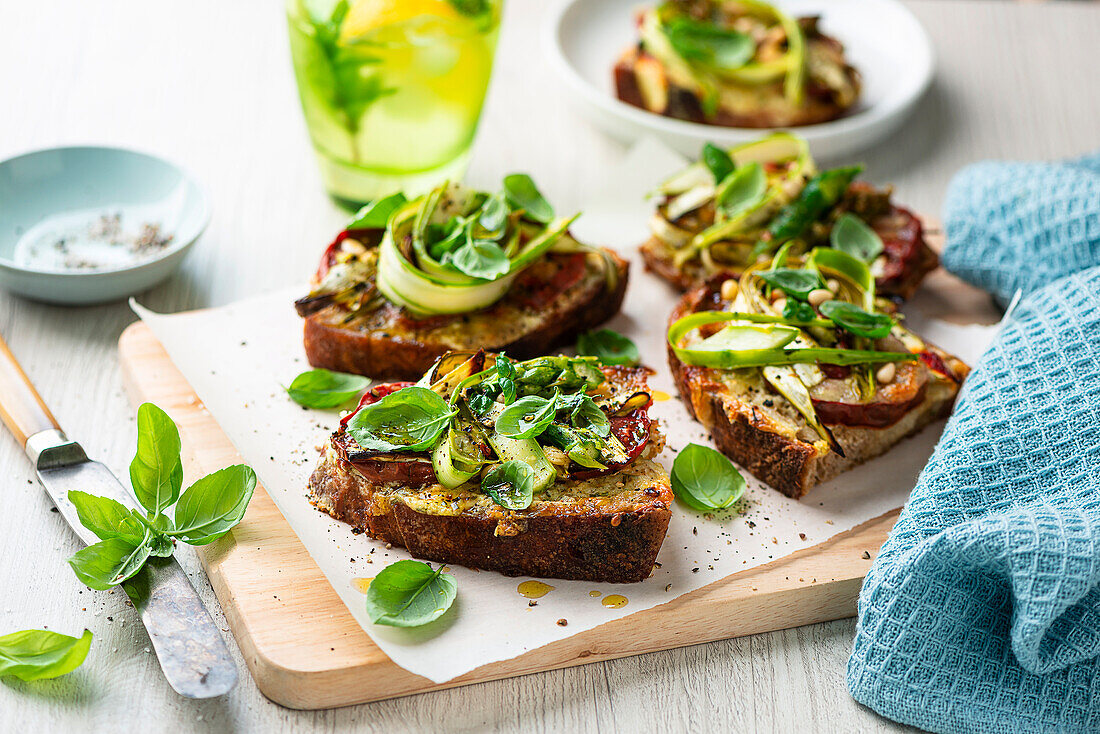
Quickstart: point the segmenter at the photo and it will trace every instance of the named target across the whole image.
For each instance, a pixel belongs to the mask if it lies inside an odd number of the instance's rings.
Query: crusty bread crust
[[[681,397],[688,410],[709,432],[718,449],[757,477],[789,497],[799,499],[811,489],[870,459],[885,453],[903,439],[916,433],[929,424],[950,414],[958,389],[955,383],[938,385],[936,390],[927,390],[922,400],[893,424],[880,428],[833,424],[828,426],[845,453],[843,457],[827,449],[822,442],[808,443],[788,434],[750,403],[727,390],[718,380],[716,370],[686,365],[668,348],[669,365]],[[692,304],[700,300],[690,292],[672,313],[670,323],[690,313]],[[965,375],[966,366],[954,359],[952,364]]]
[[[396,324],[398,309],[388,305],[386,321],[371,320],[364,324],[346,323],[348,314],[341,306],[329,306],[307,317],[304,326],[304,344],[307,357],[311,366],[377,377],[416,380],[426,372],[438,357],[450,350],[463,351],[481,348],[491,351],[502,351],[516,359],[533,358],[571,341],[580,333],[593,328],[611,318],[620,310],[628,280],[628,263],[612,253],[619,274],[617,288],[607,289],[602,276],[588,277],[532,318],[529,324],[519,324],[513,313],[496,307],[459,317],[462,329],[440,327],[429,320],[421,327]],[[497,340],[483,335],[501,334],[501,320],[510,322],[504,338]]]
[[[528,576],[625,583],[642,581],[650,575],[671,518],[672,494],[665,471],[649,459],[639,459],[628,469],[641,478],[620,495],[576,499],[567,497],[534,503],[527,511],[510,511],[490,503],[475,504],[450,515],[412,508],[427,493],[446,493],[441,487],[410,491],[372,484],[349,463],[330,450],[312,475],[309,484],[312,500],[318,508],[379,540],[401,546],[418,558],[500,572],[509,576]]]

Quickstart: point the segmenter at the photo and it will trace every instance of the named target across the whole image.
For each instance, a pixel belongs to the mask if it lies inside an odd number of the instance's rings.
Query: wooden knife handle
[[[61,428],[4,341],[0,336],[0,418],[24,448],[29,437],[44,430]]]

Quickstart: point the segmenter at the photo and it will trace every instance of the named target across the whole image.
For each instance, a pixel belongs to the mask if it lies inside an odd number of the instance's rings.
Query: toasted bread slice
[[[399,482],[380,483],[370,480],[350,462],[342,458],[330,442],[310,481],[311,497],[317,507],[377,539],[403,547],[418,558],[499,572],[509,576],[528,576],[624,583],[642,581],[650,575],[670,520],[672,495],[666,470],[649,458],[639,458],[618,474],[554,484],[553,493],[522,511],[505,510],[486,496],[468,489],[448,490],[436,484],[413,488]]]
[[[909,210],[895,205],[890,200],[892,192],[888,189],[876,189],[866,182],[858,181],[851,184],[836,211],[855,213],[877,233],[883,242],[883,252],[875,274],[877,288],[880,293],[904,299],[911,297],[925,277],[938,266],[938,257],[925,240],[922,221]],[[639,247],[647,269],[683,291],[698,287],[719,275],[737,277],[742,269],[731,264],[717,270],[707,267],[700,259],[692,259],[678,266],[674,261],[675,249],[655,235]],[[681,218],[673,226],[690,233],[701,231],[714,222],[714,206],[708,205]],[[817,227],[815,242],[827,243],[830,226],[823,223]],[[662,217],[660,211],[653,216]]]
[[[571,463],[566,454],[544,445],[543,450],[554,454],[558,476],[523,509],[507,509],[482,490],[478,474],[453,489],[440,485],[428,453],[401,452],[382,454],[362,450],[344,425],[331,437],[309,482],[311,500],[318,508],[384,542],[400,545],[419,558],[518,575],[612,582],[637,582],[650,575],[671,518],[672,493],[667,472],[653,459],[663,447],[663,437],[647,412],[646,369],[604,366],[605,381],[601,394],[619,404],[629,396],[633,407],[611,414],[611,433],[627,447],[620,463],[607,462],[603,468],[591,469]],[[374,387],[364,399],[364,405],[409,385],[398,383]]]
[[[524,272],[506,296],[488,309],[466,314],[418,319],[402,308],[388,302],[368,311],[354,312],[336,302],[306,316],[304,328],[305,351],[311,366],[378,377],[417,380],[441,355],[449,351],[489,350],[506,352],[511,358],[524,359],[540,355],[575,339],[576,335],[605,322],[620,310],[628,278],[628,263],[607,249],[603,258],[593,253],[553,253]],[[618,276],[610,289],[604,267],[613,262]]]
[[[925,342],[918,362],[899,364],[896,377],[890,384],[878,386],[872,400],[862,401],[845,394],[829,395],[829,379],[813,395],[816,412],[843,450],[843,456],[831,450],[787,400],[759,376],[759,370],[722,370],[686,365],[669,349],[669,363],[681,397],[691,414],[706,427],[719,450],[782,493],[797,500],[818,485],[867,460],[885,453],[900,441],[950,413],[957,392],[969,369],[962,361]],[[670,323],[699,310],[722,310],[729,303],[722,298],[717,282],[687,292],[671,316]],[[899,351],[906,348],[896,341],[879,347]]]

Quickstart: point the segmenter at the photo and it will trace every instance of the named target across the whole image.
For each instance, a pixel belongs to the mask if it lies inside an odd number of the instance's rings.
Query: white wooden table
[[[238,656],[242,684],[225,699],[197,703],[177,697],[164,682],[138,618],[120,593],[91,592],[79,584],[63,560],[78,546],[40,490],[16,443],[5,433],[0,440],[0,633],[41,626],[73,634],[90,627],[97,637],[84,668],[62,679],[33,685],[0,678],[0,731],[377,730],[514,730],[607,732],[651,729],[837,731],[901,729],[852,702],[842,680],[855,621],[831,623],[333,711],[295,713],[268,702],[255,688]],[[214,213],[211,225],[179,275],[140,299],[155,310],[172,311],[221,304],[303,280],[344,215],[323,194],[305,133],[290,70],[283,16],[278,2],[198,0],[187,2],[40,0],[2,0],[0,15],[0,156],[63,143],[113,143],[154,151],[184,163],[209,187]],[[910,4],[934,37],[939,77],[917,117],[896,140],[866,154],[870,179],[896,183],[901,201],[937,215],[950,175],[968,161],[989,157],[1046,158],[1084,152],[1100,145],[1100,9],[1096,5],[917,0]],[[543,17],[542,0],[510,0],[492,90],[470,176],[475,183],[495,183],[508,170],[529,170],[552,198],[579,203],[598,167],[614,163],[624,152],[570,111],[542,56],[537,32]],[[124,303],[70,310],[0,295],[0,331],[71,435],[123,477],[134,449],[133,412],[122,390],[116,356],[116,338],[134,317]],[[181,550],[181,559],[223,629],[227,625],[194,558]]]

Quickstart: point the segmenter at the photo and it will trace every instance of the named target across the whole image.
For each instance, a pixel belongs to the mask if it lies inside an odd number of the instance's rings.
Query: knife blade
[[[121,586],[140,615],[168,683],[182,696],[190,698],[210,698],[225,694],[236,685],[238,674],[225,642],[186,574],[174,557],[150,558],[144,569]],[[68,491],[74,489],[114,499],[129,507],[136,507],[135,500],[105,465],[89,459],[81,446],[67,438],[4,342],[0,337],[0,417],[24,447],[35,468],[42,486],[70,527],[85,543],[92,544],[100,540],[81,524],[75,508],[68,499]]]

